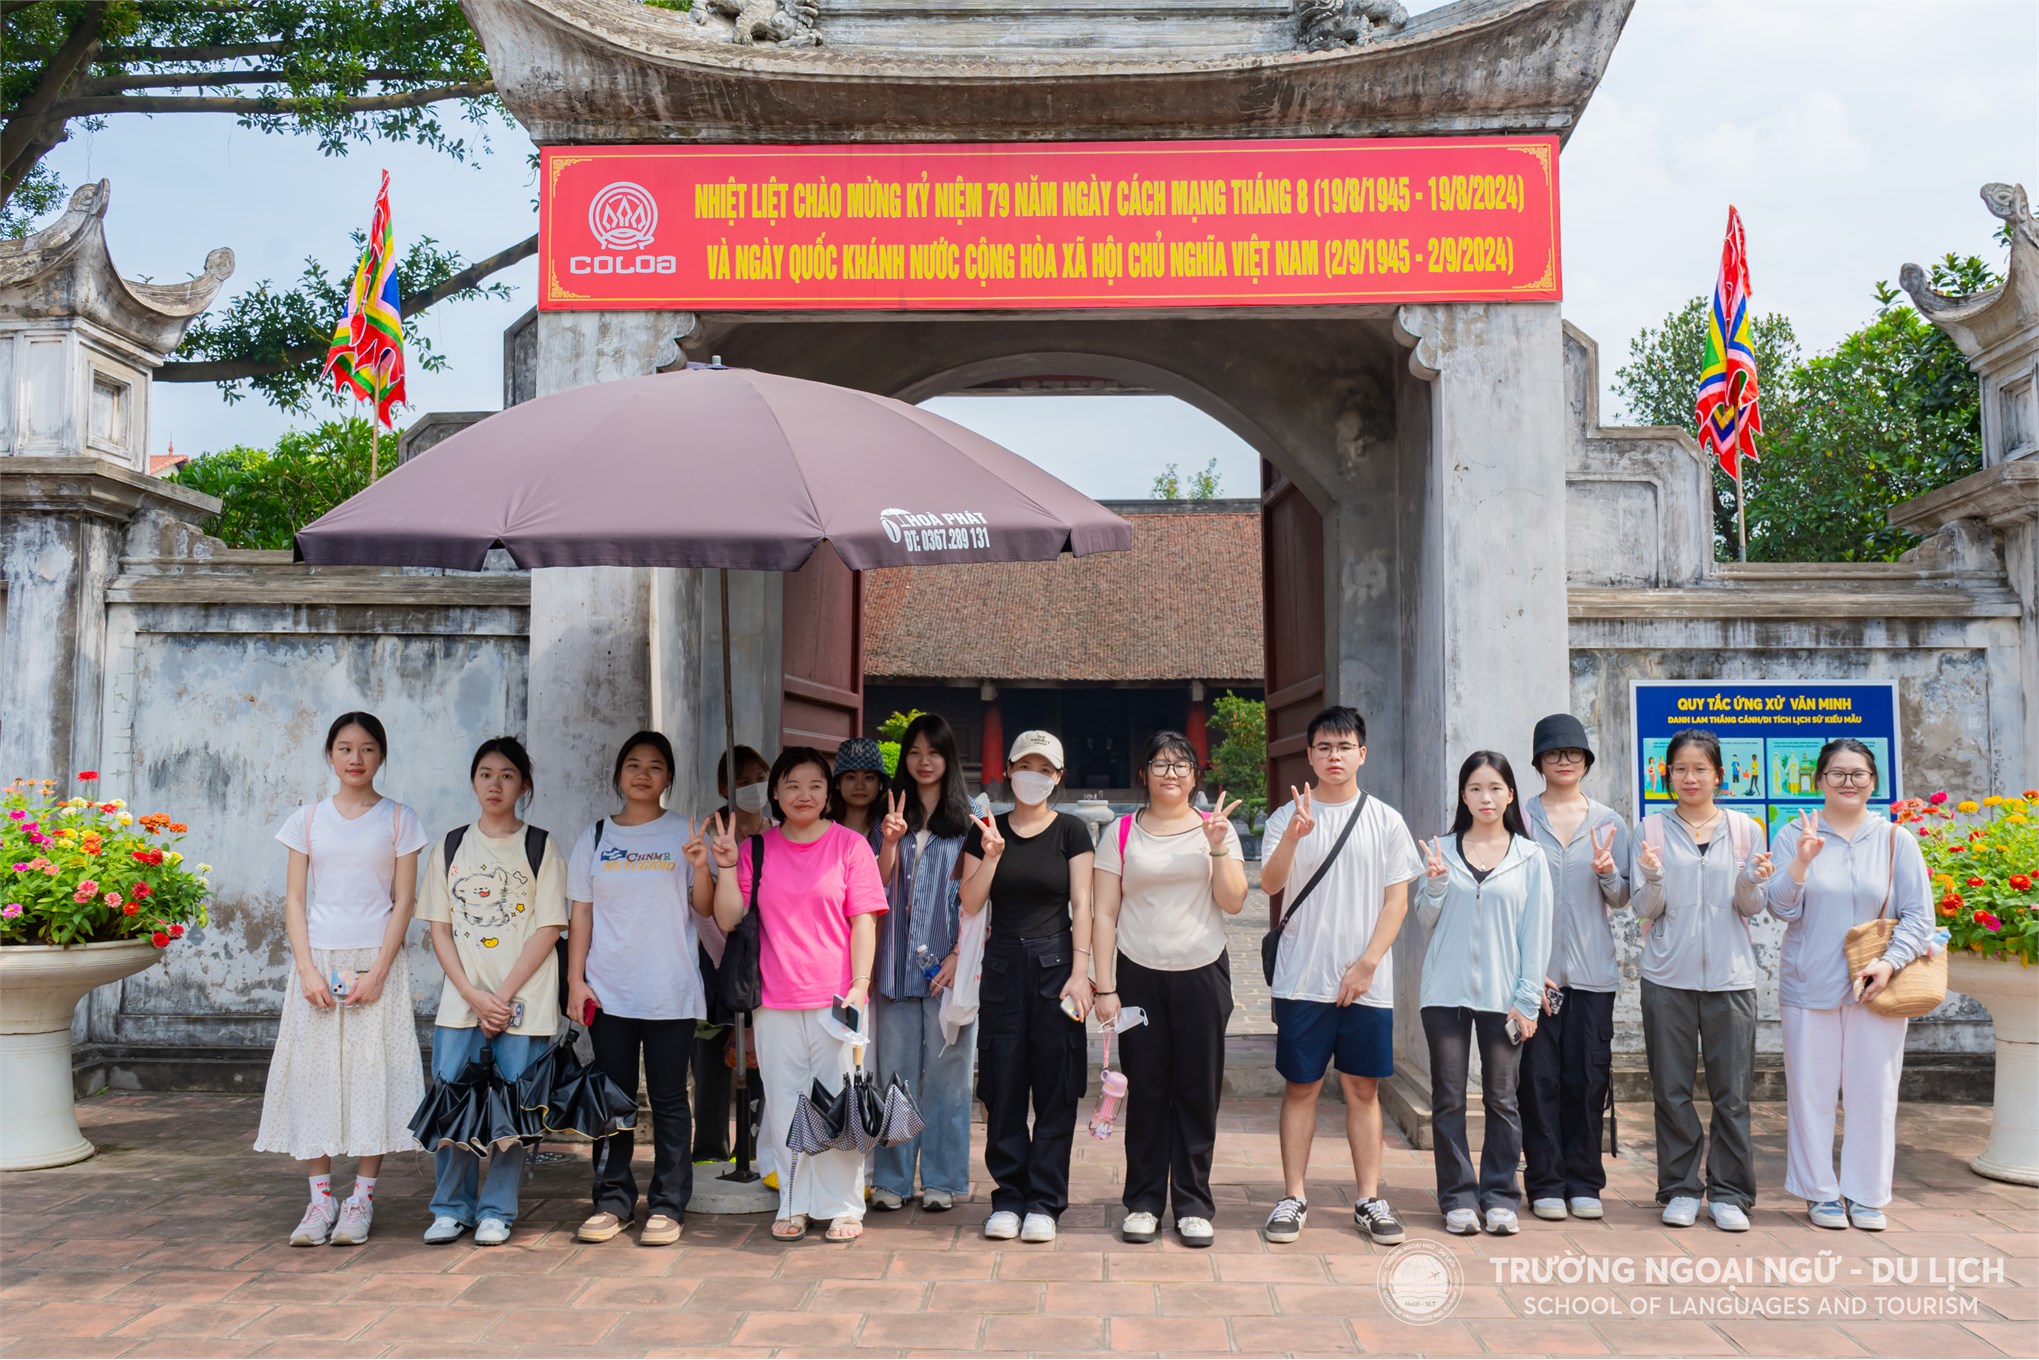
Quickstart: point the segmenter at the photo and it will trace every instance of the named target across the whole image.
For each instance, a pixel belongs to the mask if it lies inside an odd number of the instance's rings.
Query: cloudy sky
[[[1808,351],[1828,347],[1873,313],[1872,283],[1952,250],[2003,260],[1976,192],[1986,180],[2015,180],[2039,191],[2039,3],[1814,3],[1641,0],[1562,163],[1566,316],[1600,341],[1607,379],[1637,332],[1712,284],[1727,203],[1743,212],[1758,308],[1787,313]],[[239,130],[228,117],[128,117],[97,133],[78,132],[50,158],[69,183],[108,176],[114,189],[107,234],[122,272],[167,281],[196,272],[210,247],[231,245],[239,258],[230,292],[294,278],[309,254],[339,273],[351,265],[348,229],[365,226],[379,169],[390,168],[399,238],[428,234],[476,259],[529,235],[535,219],[527,140],[515,126],[493,129],[493,153],[470,170],[410,147],[368,148],[328,160],[310,142]],[[1097,497],[1143,496],[1163,463],[1196,468],[1216,456],[1227,494],[1255,494],[1255,460],[1241,443],[1197,412],[1162,398],[949,399],[939,409],[1000,439]],[[532,304],[535,263],[501,274],[514,298],[448,308],[414,321],[450,359],[448,371],[409,377],[414,410],[496,409],[501,403],[501,330]],[[193,454],[238,443],[264,443],[303,420],[249,399],[229,405],[212,386],[158,385],[151,448]]]

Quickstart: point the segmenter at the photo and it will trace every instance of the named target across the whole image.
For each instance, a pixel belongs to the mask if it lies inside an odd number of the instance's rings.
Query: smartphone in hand
[[[1524,1041],[1516,1016],[1511,1012],[1507,1017],[1505,1027],[1507,1036],[1511,1043],[1519,1045]]]
[[[862,1034],[861,1012],[859,1008],[849,1005],[843,997],[838,996],[833,999],[832,1017],[847,1030],[857,1034]]]

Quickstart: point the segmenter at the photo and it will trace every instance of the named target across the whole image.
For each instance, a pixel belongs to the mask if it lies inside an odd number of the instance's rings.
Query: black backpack
[[[527,861],[533,874],[537,874],[542,864],[549,835],[544,829],[526,824],[524,835],[525,851]],[[449,871],[468,827],[464,825],[447,832],[444,842],[444,858]]]

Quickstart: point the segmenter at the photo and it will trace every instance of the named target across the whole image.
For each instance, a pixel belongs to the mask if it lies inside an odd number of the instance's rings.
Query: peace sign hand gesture
[[[727,821],[719,811],[713,815],[711,823],[710,849],[715,862],[721,870],[735,869],[738,864],[738,846],[734,835],[733,818]]]
[[[1231,832],[1231,816],[1242,804],[1244,800],[1233,800],[1227,805],[1225,791],[1220,789],[1214,808],[1203,824],[1204,832],[1212,854],[1222,854],[1226,851],[1228,837]]]
[[[1591,836],[1594,852],[1591,866],[1594,873],[1601,876],[1617,873],[1617,865],[1612,849],[1616,836],[1616,827],[1610,823],[1605,829],[1606,834],[1603,842],[1599,831],[1594,831]]]
[[[886,845],[895,845],[909,830],[903,815],[906,794],[887,792],[886,797],[887,809],[881,823],[881,838]]]
[[[1299,793],[1295,786],[1291,786],[1292,806],[1291,818],[1285,830],[1285,838],[1293,843],[1304,839],[1314,831],[1316,824],[1311,797],[1312,786],[1305,784]]]
[[[1799,836],[1794,861],[1801,871],[1808,868],[1824,848],[1825,838],[1819,833],[1817,815],[1808,810],[1802,813],[1798,826]]]
[[[1663,865],[1661,856],[1656,847],[1645,839],[1638,850],[1638,862],[1651,882],[1661,880],[1663,873]]]
[[[705,837],[708,823],[697,818],[693,824],[691,837],[683,844],[682,851],[684,857],[694,870],[706,872],[710,854]]]
[[[1424,846],[1426,859],[1426,875],[1433,880],[1448,876],[1448,867],[1441,853],[1440,838],[1434,837]]]
[[[972,818],[980,832],[980,860],[987,862],[994,862],[999,859],[1006,847],[1006,842],[997,827],[994,816],[987,814],[981,817]]]

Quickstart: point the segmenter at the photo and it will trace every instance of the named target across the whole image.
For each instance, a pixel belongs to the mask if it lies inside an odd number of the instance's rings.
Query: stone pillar
[[[527,744],[533,756],[537,786],[530,818],[568,838],[616,805],[610,779],[617,745],[633,731],[649,726],[654,716],[652,653],[659,648],[664,686],[656,708],[669,736],[693,742],[686,666],[673,666],[698,635],[699,592],[668,579],[659,594],[660,637],[652,637],[654,576],[648,568],[578,567],[538,569],[531,573]],[[680,329],[675,314],[660,312],[544,312],[538,318],[537,387],[540,396],[590,383],[648,375],[663,342]]]

